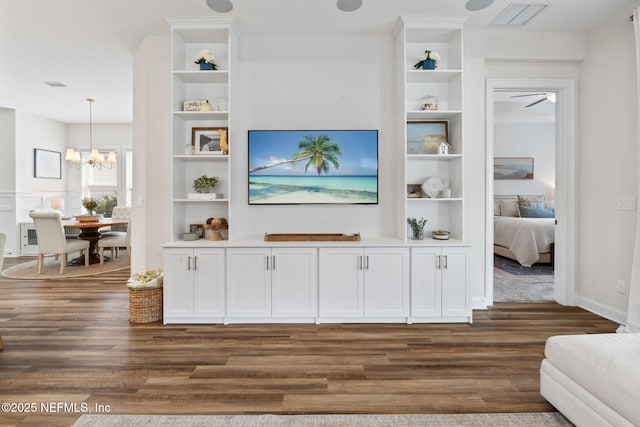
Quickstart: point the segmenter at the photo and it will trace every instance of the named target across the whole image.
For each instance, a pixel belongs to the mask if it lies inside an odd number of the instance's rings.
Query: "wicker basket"
[[[163,318],[163,287],[155,287],[153,288],[129,288],[129,321],[135,323],[147,323],[157,321]]]

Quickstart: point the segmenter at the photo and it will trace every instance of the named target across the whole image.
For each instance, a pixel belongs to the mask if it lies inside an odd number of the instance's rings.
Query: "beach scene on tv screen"
[[[249,204],[378,204],[378,135],[376,130],[304,131],[282,130],[276,131],[249,131]]]

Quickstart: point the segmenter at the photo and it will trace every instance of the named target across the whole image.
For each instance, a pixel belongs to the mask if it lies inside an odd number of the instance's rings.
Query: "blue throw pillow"
[[[541,207],[535,207],[519,206],[520,217],[525,218],[555,218],[555,213],[554,209],[547,208]]]

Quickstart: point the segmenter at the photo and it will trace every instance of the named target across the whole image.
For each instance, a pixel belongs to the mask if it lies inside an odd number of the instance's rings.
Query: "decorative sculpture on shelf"
[[[228,221],[224,218],[208,218],[204,227],[205,230],[212,230],[212,233],[209,239],[215,241],[220,240],[224,240],[224,237],[222,235],[221,230],[228,230]]]

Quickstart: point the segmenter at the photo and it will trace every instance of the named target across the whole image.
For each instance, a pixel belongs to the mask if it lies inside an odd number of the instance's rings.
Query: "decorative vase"
[[[213,70],[213,64],[204,62],[199,64],[200,68],[200,70]]]
[[[423,69],[434,70],[436,69],[436,61],[432,59],[427,59],[423,61]]]
[[[424,229],[422,228],[418,228],[410,227],[410,239],[413,240],[423,240],[424,238]]]

